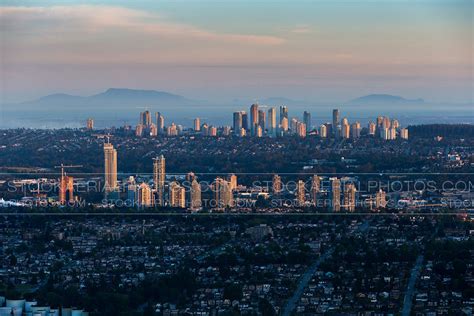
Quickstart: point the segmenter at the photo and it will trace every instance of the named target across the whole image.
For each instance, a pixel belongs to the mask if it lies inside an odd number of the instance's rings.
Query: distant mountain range
[[[17,109],[39,111],[69,111],[89,109],[100,110],[126,110],[139,107],[176,106],[186,106],[202,104],[202,101],[197,101],[188,99],[182,96],[166,92],[151,90],[140,90],[116,88],[111,88],[103,92],[90,96],[77,96],[61,93],[45,96],[38,99],[13,105]],[[6,106],[5,111],[11,107]]]
[[[349,104],[362,105],[375,105],[380,104],[378,105],[389,104],[404,104],[411,103],[409,104],[418,103],[424,103],[424,99],[406,99],[402,97],[398,96],[391,95],[385,94],[371,94],[354,99],[348,102]]]
[[[76,112],[74,113],[105,111],[124,112],[137,111],[134,109],[147,107],[151,109],[172,109],[176,111],[184,112],[198,109],[204,106],[212,106],[216,104],[203,101],[192,100],[182,96],[162,91],[148,90],[141,90],[118,88],[111,88],[101,93],[90,96],[78,96],[60,93],[45,96],[35,100],[16,104],[11,104],[3,106],[4,111],[23,111],[65,113]],[[342,105],[374,106],[416,104],[421,104],[425,101],[421,99],[410,100],[399,96],[384,94],[371,94],[351,100]],[[318,104],[308,101],[295,100],[283,97],[267,97],[269,98],[259,99],[258,104],[277,106],[282,105],[302,107],[311,107]],[[255,101],[241,99],[237,99],[230,102],[226,105],[243,106],[249,105]]]

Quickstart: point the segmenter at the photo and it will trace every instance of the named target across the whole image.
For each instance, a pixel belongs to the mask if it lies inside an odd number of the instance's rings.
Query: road
[[[410,278],[408,284],[404,299],[402,311],[402,316],[409,316],[411,312],[412,303],[415,290],[416,281],[420,272],[424,258],[423,255],[419,255],[411,272]]]
[[[283,309],[282,316],[290,316],[304,292],[304,291],[312,277],[319,267],[327,258],[331,256],[335,249],[334,245],[324,253],[306,270],[300,279],[296,289],[292,296],[286,303]],[[360,232],[364,231],[368,229],[369,225],[368,221],[363,222],[354,232]]]

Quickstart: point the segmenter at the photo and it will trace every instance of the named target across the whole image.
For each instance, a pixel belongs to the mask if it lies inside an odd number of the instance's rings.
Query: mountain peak
[[[349,103],[354,104],[359,104],[382,103],[422,103],[425,101],[424,100],[420,98],[416,99],[407,99],[400,96],[398,96],[387,94],[372,94],[364,96],[349,101]]]

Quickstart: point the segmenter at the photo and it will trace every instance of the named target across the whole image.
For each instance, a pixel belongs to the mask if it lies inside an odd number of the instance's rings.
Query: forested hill
[[[466,124],[428,124],[424,125],[417,125],[408,127],[410,137],[434,137],[438,136],[447,137],[466,138],[470,138],[474,137],[474,125]]]

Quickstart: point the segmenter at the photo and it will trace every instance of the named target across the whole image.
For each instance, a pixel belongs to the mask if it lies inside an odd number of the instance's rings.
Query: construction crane
[[[79,168],[84,166],[82,165],[66,165],[62,164],[59,166],[54,166],[54,168],[59,169],[60,167],[61,171],[61,179],[65,177],[64,169],[71,168]]]

